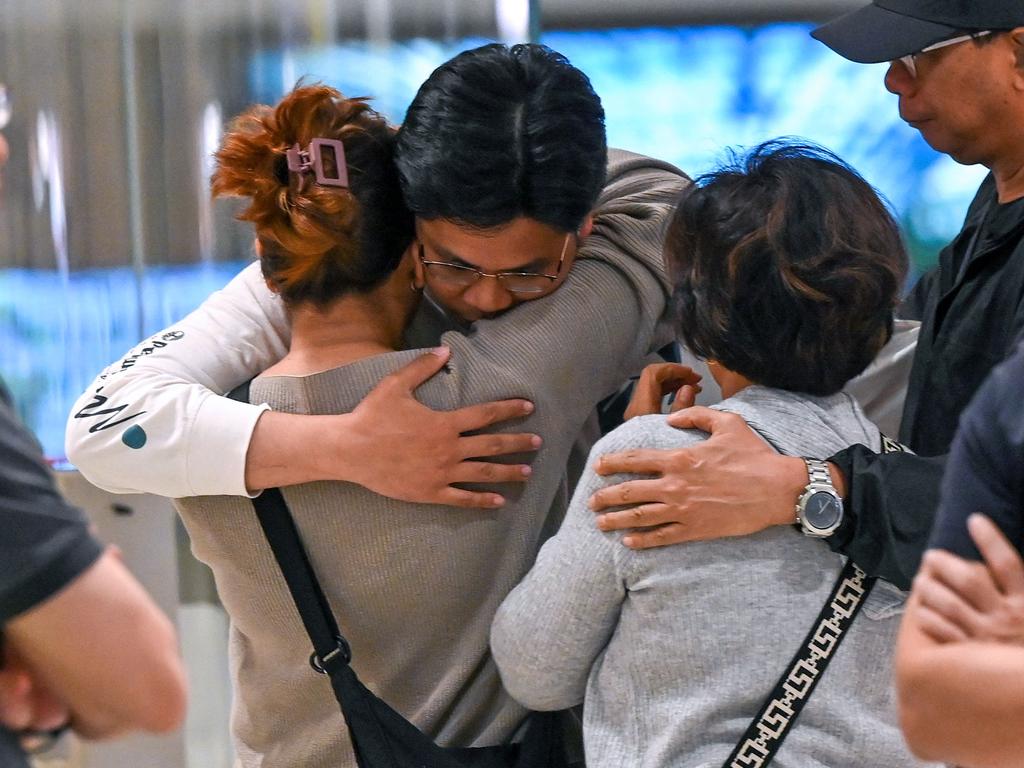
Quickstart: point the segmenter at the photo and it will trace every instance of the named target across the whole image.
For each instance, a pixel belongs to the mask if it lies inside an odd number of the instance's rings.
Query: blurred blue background
[[[564,54],[590,76],[605,105],[610,145],[671,160],[693,176],[712,169],[730,147],[742,148],[782,135],[804,137],[830,148],[859,170],[893,204],[906,233],[918,274],[933,263],[939,247],[955,234],[984,169],[961,167],[934,152],[897,115],[895,98],[883,89],[884,65],[861,66],[842,60],[808,36],[809,24],[785,23],[746,28],[721,26],[593,31],[550,31],[541,40]],[[49,136],[38,121],[32,138],[36,202],[48,196],[49,216],[41,225],[52,237],[54,258],[44,266],[10,257],[0,262],[0,370],[14,393],[23,416],[39,436],[49,457],[62,458],[64,422],[72,404],[99,371],[145,336],[183,317],[250,260],[247,229],[229,221],[230,211],[199,206],[197,246],[140,255],[151,232],[127,228],[135,246],[112,265],[81,257],[66,230],[74,207],[64,201],[60,163],[50,163],[48,173],[38,174],[45,148],[61,138]],[[418,86],[438,64],[458,51],[486,41],[479,37],[444,43],[423,39],[385,44],[361,42],[268,47],[245,57],[241,78],[249,91],[232,101],[206,100],[197,153],[165,151],[164,167],[178,162],[196,165],[194,189],[204,190],[208,161],[224,121],[249,101],[274,102],[302,76],[335,85],[348,95],[375,96],[378,109],[399,123]],[[133,189],[130,177],[128,207],[161,206],[162,197]],[[136,159],[142,167],[149,161],[144,147]]]

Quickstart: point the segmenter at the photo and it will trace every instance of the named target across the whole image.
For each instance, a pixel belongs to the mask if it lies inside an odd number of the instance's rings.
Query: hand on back
[[[487,460],[502,456],[536,451],[542,442],[539,436],[527,433],[470,434],[532,413],[534,405],[524,400],[509,400],[472,405],[452,411],[435,411],[415,400],[415,389],[440,371],[451,353],[446,347],[425,355],[385,378],[373,389],[352,413],[351,434],[359,445],[359,460],[347,466],[345,478],[383,495],[400,500],[465,507],[496,508],[505,502],[498,493],[464,490],[455,484],[525,482],[531,473],[527,464],[508,464]]]
[[[803,460],[778,454],[737,415],[695,406],[669,415],[668,423],[680,429],[699,429],[711,434],[708,440],[696,445],[672,450],[637,450],[601,456],[594,469],[602,476],[624,473],[647,475],[645,479],[631,480],[599,490],[590,500],[591,507],[599,514],[597,525],[603,531],[630,530],[622,541],[629,547],[639,549],[702,540],[747,535],[774,525],[793,523],[795,501],[808,480]]]

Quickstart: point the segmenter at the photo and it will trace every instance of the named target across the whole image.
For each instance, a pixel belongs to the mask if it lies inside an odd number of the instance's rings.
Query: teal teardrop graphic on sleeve
[[[147,443],[147,437],[146,433],[142,427],[136,425],[125,431],[122,437],[122,442],[131,449],[140,449]]]

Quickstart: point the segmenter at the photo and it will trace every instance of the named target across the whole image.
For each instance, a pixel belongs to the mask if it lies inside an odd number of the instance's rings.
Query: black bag
[[[334,693],[344,716],[360,768],[570,768],[565,753],[561,712],[531,713],[521,742],[491,747],[467,748],[447,748],[439,746],[367,688],[350,666],[351,652],[347,642],[340,632],[310,563],[280,489],[270,488],[252,501],[262,528],[284,577],[314,648],[309,662],[315,670],[330,677]]]

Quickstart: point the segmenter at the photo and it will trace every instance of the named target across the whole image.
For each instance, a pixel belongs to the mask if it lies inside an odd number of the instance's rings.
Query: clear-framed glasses
[[[418,244],[420,261],[428,272],[438,280],[454,286],[468,287],[484,277],[495,278],[504,289],[513,294],[536,294],[546,292],[560,276],[572,234],[565,237],[555,274],[511,271],[488,273],[470,266],[441,261],[427,260],[424,256],[424,247],[422,243]]]
[[[916,65],[916,58],[921,55],[926,53],[950,46],[959,44],[988,35],[992,34],[992,30],[985,30],[944,40],[928,46],[914,53],[903,56],[898,59],[908,71],[912,77],[916,78],[917,74]]]

